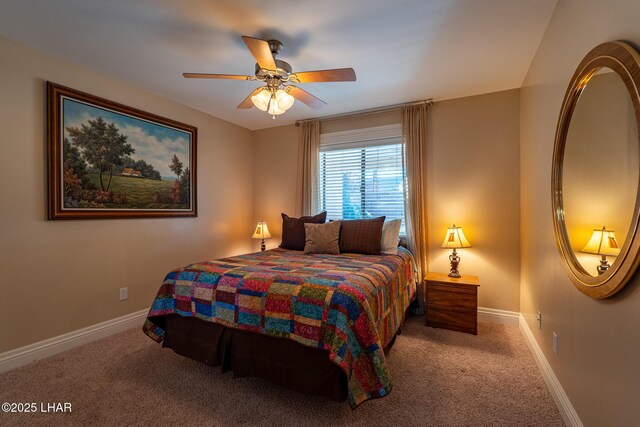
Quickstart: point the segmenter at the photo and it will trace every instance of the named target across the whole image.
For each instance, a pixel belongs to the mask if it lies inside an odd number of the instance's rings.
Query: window
[[[320,204],[322,209],[327,211],[327,219],[352,219],[376,217],[384,215],[388,219],[403,219],[401,233],[404,234],[404,198],[406,182],[403,165],[403,155],[400,125],[394,125],[321,135],[318,184]]]

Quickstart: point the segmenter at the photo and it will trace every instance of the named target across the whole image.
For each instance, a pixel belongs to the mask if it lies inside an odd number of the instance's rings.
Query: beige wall
[[[139,310],[149,306],[166,273],[172,268],[199,260],[245,252],[251,249],[252,205],[251,135],[249,131],[80,67],[0,39],[0,127],[2,136],[0,142],[0,273],[0,352],[15,348]],[[45,79],[198,127],[198,218],[72,221],[46,221]],[[118,289],[125,286],[129,288],[129,299],[120,303]]]
[[[427,155],[429,232],[430,238],[429,271],[449,272],[449,250],[440,248],[445,235],[446,228],[454,223],[461,227],[473,247],[457,251],[461,258],[460,270],[462,274],[471,274],[480,276],[479,306],[519,312],[520,239],[519,184],[519,89],[439,102],[432,107],[429,128],[431,133]]]
[[[430,249],[429,266],[431,270],[448,272],[448,251],[439,248],[448,224],[455,222],[461,224],[474,247],[462,251],[462,273],[480,275],[482,284],[479,301],[481,306],[506,310],[519,311],[519,131],[519,90],[503,92],[437,103],[430,111],[429,161],[429,197]],[[297,151],[297,128],[293,125],[254,132],[254,220],[266,219],[274,237],[267,246],[276,246],[280,243],[281,229],[280,212],[295,214]],[[400,122],[400,112],[395,112],[324,122],[320,131],[326,133]]]
[[[640,43],[640,29],[638,22],[640,2],[633,0],[602,1],[598,0],[560,0],[557,8],[525,80],[521,95],[521,203],[522,243],[521,310],[543,351],[585,426],[637,425],[640,414],[637,397],[640,393],[640,371],[637,364],[640,351],[640,290],[637,275],[620,294],[604,301],[594,300],[577,291],[569,280],[556,247],[552,222],[550,184],[552,152],[556,125],[563,97],[575,68],[590,49],[603,42],[620,39]],[[559,335],[559,354],[552,352],[552,331]],[[536,328],[535,311],[540,309],[543,317],[542,330]]]
[[[254,203],[253,208],[254,221],[265,220],[273,238],[266,241],[267,250],[277,246],[281,243],[282,224],[281,213],[285,213],[291,216],[296,216],[296,190],[298,143],[298,128],[292,125],[253,131],[254,150],[253,157],[253,199]],[[254,249],[259,251],[260,245],[259,240],[254,243]]]

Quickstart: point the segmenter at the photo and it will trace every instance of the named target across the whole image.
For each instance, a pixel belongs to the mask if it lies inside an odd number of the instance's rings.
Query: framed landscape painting
[[[197,128],[71,89],[47,81],[48,183],[48,219],[94,219],[117,218],[181,217],[197,216],[196,173]]]

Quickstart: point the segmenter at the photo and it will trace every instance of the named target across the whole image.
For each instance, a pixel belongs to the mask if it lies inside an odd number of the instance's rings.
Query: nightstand
[[[444,273],[428,273],[425,277],[425,289],[426,325],[434,327],[443,328],[477,335],[477,295],[479,284],[478,276],[464,275],[459,278],[450,277]]]

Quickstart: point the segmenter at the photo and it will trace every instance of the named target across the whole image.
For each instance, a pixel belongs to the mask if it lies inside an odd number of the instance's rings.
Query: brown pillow
[[[282,233],[282,241],[280,245],[281,248],[304,251],[305,243],[305,234],[304,223],[325,223],[327,213],[324,211],[314,216],[304,216],[300,218],[292,218],[282,212],[282,220],[283,218]]]
[[[341,221],[340,238],[340,252],[345,253],[379,254],[381,250],[381,237],[385,216],[370,219],[352,220],[345,220]]]
[[[339,246],[340,226],[340,220],[322,224],[304,223],[306,243],[304,249],[304,254],[339,254],[340,252]]]

